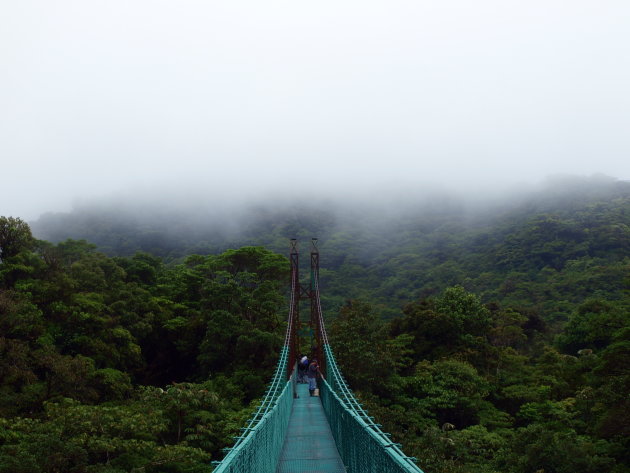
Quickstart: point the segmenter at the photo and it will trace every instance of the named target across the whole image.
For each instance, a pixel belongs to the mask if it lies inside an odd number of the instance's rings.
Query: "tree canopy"
[[[283,339],[289,264],[283,255],[288,237],[320,236],[321,285],[331,344],[344,373],[366,407],[427,473],[499,473],[629,472],[630,380],[630,190],[627,183],[610,183],[603,187],[567,189],[472,217],[458,206],[406,208],[390,215],[338,213],[310,208],[304,216],[294,210],[260,211],[241,223],[240,232],[198,230],[165,236],[149,225],[140,230],[131,218],[122,222],[96,216],[49,216],[44,221],[89,236],[90,240],[58,238],[53,242],[33,239],[29,225],[17,218],[0,217],[0,473],[36,473],[207,472],[241,426],[272,374]]]

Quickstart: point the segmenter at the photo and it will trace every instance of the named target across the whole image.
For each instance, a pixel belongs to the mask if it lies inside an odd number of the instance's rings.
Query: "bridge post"
[[[297,332],[299,328],[300,319],[299,314],[300,289],[299,276],[299,256],[297,239],[293,238],[290,241],[291,286],[292,290],[291,300],[290,317],[289,324],[291,324],[291,328],[289,350],[289,356],[287,362],[287,379],[290,379],[299,349],[299,341],[297,337]],[[296,396],[295,391],[293,396]]]
[[[319,261],[318,238],[312,238],[311,243],[311,278],[309,295],[311,310],[311,326],[315,328],[317,346],[316,351],[317,360],[320,367],[320,371],[325,375],[325,362],[323,354],[323,342],[322,329],[320,321],[318,304],[319,280]]]

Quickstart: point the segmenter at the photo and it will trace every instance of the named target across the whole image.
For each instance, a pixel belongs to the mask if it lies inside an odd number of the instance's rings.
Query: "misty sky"
[[[489,186],[538,181],[552,173],[603,174],[630,180],[630,0],[381,0],[377,1],[179,0],[5,0],[0,3],[0,214],[31,219],[46,211],[68,210],[75,200],[108,195],[138,187],[147,190],[205,189],[230,195],[291,188],[294,181],[308,194],[314,187],[376,189],[382,182],[461,185],[473,181]]]

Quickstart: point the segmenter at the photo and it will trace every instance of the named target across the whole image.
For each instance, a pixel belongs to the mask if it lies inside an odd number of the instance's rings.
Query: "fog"
[[[530,187],[557,173],[588,176],[597,173],[630,180],[630,54],[630,1],[557,0],[325,1],[313,2],[261,1],[59,0],[22,0],[3,3],[0,27],[0,213],[32,220],[47,211],[67,211],[94,201],[117,199],[121,206],[146,201],[229,208],[235,202],[355,196],[396,201],[403,190],[457,190],[475,195]]]

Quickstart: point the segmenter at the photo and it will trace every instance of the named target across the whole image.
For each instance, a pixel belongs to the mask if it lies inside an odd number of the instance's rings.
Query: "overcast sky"
[[[603,174],[630,180],[630,0],[337,0],[333,1],[223,0],[0,0],[0,214],[36,218],[41,212],[68,210],[76,199],[96,197],[134,188],[179,190],[195,186],[235,193],[248,189],[278,191],[294,180],[307,186],[375,188],[382,182],[456,184],[534,182],[554,173]]]

